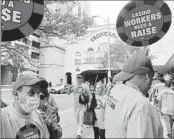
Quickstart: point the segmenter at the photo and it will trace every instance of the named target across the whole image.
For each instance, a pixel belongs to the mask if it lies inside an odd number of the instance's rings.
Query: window
[[[108,43],[104,43],[102,44],[98,47],[97,57],[99,58],[103,58],[105,54],[106,52],[107,54],[108,46],[109,48]]]
[[[35,41],[32,41],[32,46],[39,49],[40,47],[40,43]]]
[[[29,70],[35,73],[39,74],[39,71],[31,70]]]
[[[89,51],[94,51],[94,49],[90,47],[86,50]]]
[[[91,48],[88,48],[86,52],[86,56],[85,63],[94,63],[94,49],[90,47]]]
[[[35,59],[39,59],[39,55],[41,54],[34,52],[31,53],[31,58]]]
[[[23,38],[22,41],[23,43],[27,44],[28,43],[28,39],[27,38]]]
[[[39,35],[35,33],[31,34],[36,37],[40,38],[40,35]]]
[[[76,52],[75,65],[80,65],[81,63],[81,53],[80,52]]]
[[[109,46],[108,43],[103,43],[98,47],[98,51],[107,51]]]

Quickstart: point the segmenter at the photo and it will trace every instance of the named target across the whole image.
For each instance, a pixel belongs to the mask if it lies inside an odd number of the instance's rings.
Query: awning
[[[105,70],[88,70],[84,71],[80,74],[92,74],[103,73],[107,73],[109,71]]]
[[[164,74],[172,70],[173,68],[174,70],[174,53],[165,65],[156,65],[152,66],[155,68],[153,69],[159,72],[159,73]]]
[[[91,74],[104,73],[108,73],[108,70],[87,70],[85,71],[84,71],[80,74]],[[116,69],[114,70],[110,70],[114,73],[116,73],[122,70],[119,69]]]

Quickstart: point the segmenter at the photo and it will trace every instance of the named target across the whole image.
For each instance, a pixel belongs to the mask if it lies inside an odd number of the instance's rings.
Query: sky
[[[107,23],[105,20],[107,20],[108,17],[110,19],[110,23],[116,24],[117,17],[121,10],[129,1],[90,1],[90,15],[93,16],[98,16],[96,17],[95,18],[95,22],[99,25],[103,25]],[[174,23],[172,23],[170,28],[166,35],[159,41],[152,46],[150,46],[151,52],[154,55],[156,55],[156,60],[155,58],[152,62],[156,65],[164,65],[168,60],[174,53],[174,41],[172,36],[174,36]],[[170,8],[173,14],[172,15],[172,19],[174,19],[174,1],[166,1],[166,2]]]
[[[116,20],[118,15],[122,8],[123,7],[129,2],[126,1],[90,1],[90,12],[91,16],[99,16],[95,18],[95,22],[100,25],[106,24],[106,22],[104,20],[110,19],[110,23],[116,23]]]

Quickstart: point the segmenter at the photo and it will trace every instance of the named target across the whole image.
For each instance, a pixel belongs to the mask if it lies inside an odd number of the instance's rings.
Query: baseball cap
[[[150,72],[153,73],[152,77],[153,75],[154,77],[154,72],[153,67],[150,59],[146,56],[142,54],[138,54],[134,55],[128,59],[126,63],[124,64],[123,69],[121,72],[114,76],[115,80],[120,81],[124,81],[128,80],[134,76],[135,75],[139,75],[146,74]]]
[[[33,85],[37,83],[39,83],[40,86],[46,88],[48,87],[48,83],[45,79],[38,76],[39,75],[31,74],[23,74],[19,76],[13,86],[13,93],[18,89],[23,86],[29,86]]]
[[[82,75],[78,74],[77,77],[78,78],[82,78]]]

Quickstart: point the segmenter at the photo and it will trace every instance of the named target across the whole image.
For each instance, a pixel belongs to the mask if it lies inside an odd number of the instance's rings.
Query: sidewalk
[[[75,116],[74,113],[73,108],[68,109],[64,110],[63,110],[59,112],[61,118],[60,123],[61,126],[63,130],[63,134],[62,138],[76,138],[76,134],[77,128],[75,120]],[[93,129],[92,128],[88,128],[85,126],[84,125],[82,136],[82,138],[94,138],[93,131]],[[167,136],[167,132],[164,119],[162,118],[161,117],[161,121],[164,128],[163,127],[164,131],[164,138],[168,138]],[[106,129],[106,137],[109,138],[111,137],[112,139],[114,136],[114,134],[112,130],[108,129],[107,131]],[[108,125],[114,124],[113,123],[111,119],[110,120],[106,120],[108,121]],[[109,113],[110,112],[106,113],[109,114]]]
[[[61,118],[60,120],[60,124],[62,128],[63,132],[63,134],[62,138],[76,138],[77,126],[76,124],[75,117],[74,113],[73,108],[71,108],[69,109],[63,110],[59,112],[60,118]],[[92,128],[88,128],[84,125],[82,136],[82,138],[93,138],[93,130]]]

